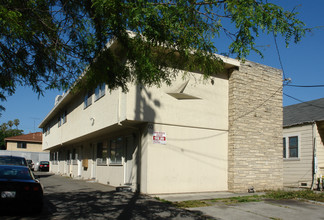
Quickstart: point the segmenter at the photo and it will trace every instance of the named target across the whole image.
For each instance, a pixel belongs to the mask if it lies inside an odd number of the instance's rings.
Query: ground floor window
[[[283,138],[283,158],[298,158],[300,157],[299,152],[299,145],[300,139],[298,135],[293,135],[291,136],[287,136]]]
[[[122,137],[118,137],[120,138],[113,139],[110,141],[109,156],[109,160],[110,164],[122,164],[123,146],[123,139]]]
[[[108,151],[107,146],[105,145],[101,142],[99,143],[97,143],[97,165],[107,165]]]
[[[56,152],[52,151],[50,154],[50,160],[53,165],[57,165],[58,163],[58,152]]]
[[[73,165],[77,165],[78,155],[76,150],[75,147],[72,151],[72,163]]]

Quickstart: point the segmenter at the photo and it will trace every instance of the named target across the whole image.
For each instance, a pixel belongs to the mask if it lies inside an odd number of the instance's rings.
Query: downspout
[[[312,152],[313,156],[312,154],[312,179],[311,188],[309,189],[313,190],[314,188],[315,180],[316,176],[315,178],[317,172],[316,169],[316,137],[314,133],[315,131],[315,126],[316,122],[314,121],[313,120],[312,127],[312,150],[313,148]]]
[[[118,97],[117,112],[117,124],[120,125],[121,125],[120,121],[121,107],[121,89],[118,89]]]

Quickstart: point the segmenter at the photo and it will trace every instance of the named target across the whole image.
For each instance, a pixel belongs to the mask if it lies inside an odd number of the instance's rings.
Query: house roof
[[[324,119],[324,98],[314,100],[298,104],[287,106],[283,108],[283,126],[285,127],[310,123],[317,121],[323,121]]]
[[[14,136],[12,137],[8,137],[3,140],[8,141],[21,141],[37,143],[42,143],[42,132],[38,132],[34,133],[30,133],[25,135]]]

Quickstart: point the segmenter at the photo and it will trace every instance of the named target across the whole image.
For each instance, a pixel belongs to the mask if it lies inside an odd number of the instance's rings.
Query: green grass
[[[193,200],[178,202],[173,202],[173,205],[180,208],[187,208],[198,207],[211,206],[217,203],[221,203],[230,204],[246,202],[257,202],[262,200],[262,197],[260,196],[255,195],[253,196],[245,196],[226,198],[213,199],[199,200]]]
[[[267,192],[265,196],[266,198],[277,199],[300,199],[311,200],[320,202],[324,202],[324,192],[317,192],[310,190],[306,190],[290,191],[278,190],[276,191],[271,191]]]
[[[171,204],[176,207],[183,208],[204,207],[222,203],[225,204],[231,204],[249,202],[257,202],[262,201],[266,199],[275,199],[279,200],[284,199],[302,199],[316,201],[320,202],[324,202],[324,192],[316,192],[309,190],[288,191],[280,190],[274,191],[268,191],[265,195],[257,196],[259,195],[243,196],[227,198],[210,199],[202,200],[193,200],[178,202],[170,202],[166,200],[155,197],[160,201]]]

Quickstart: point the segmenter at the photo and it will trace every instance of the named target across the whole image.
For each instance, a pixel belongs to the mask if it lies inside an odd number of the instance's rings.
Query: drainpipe
[[[316,137],[314,133],[315,131],[315,126],[316,122],[314,121],[313,120],[312,127],[312,149],[313,147],[312,154],[313,154],[312,157],[312,177],[311,190],[315,189],[314,188],[314,185],[316,181],[315,182],[316,176],[316,172],[317,174],[316,167],[316,162],[317,164],[316,159]]]
[[[118,107],[117,112],[117,124],[120,125],[121,125],[120,120],[120,116],[121,112],[120,114],[121,110],[121,89],[118,89],[118,100],[117,109]]]

